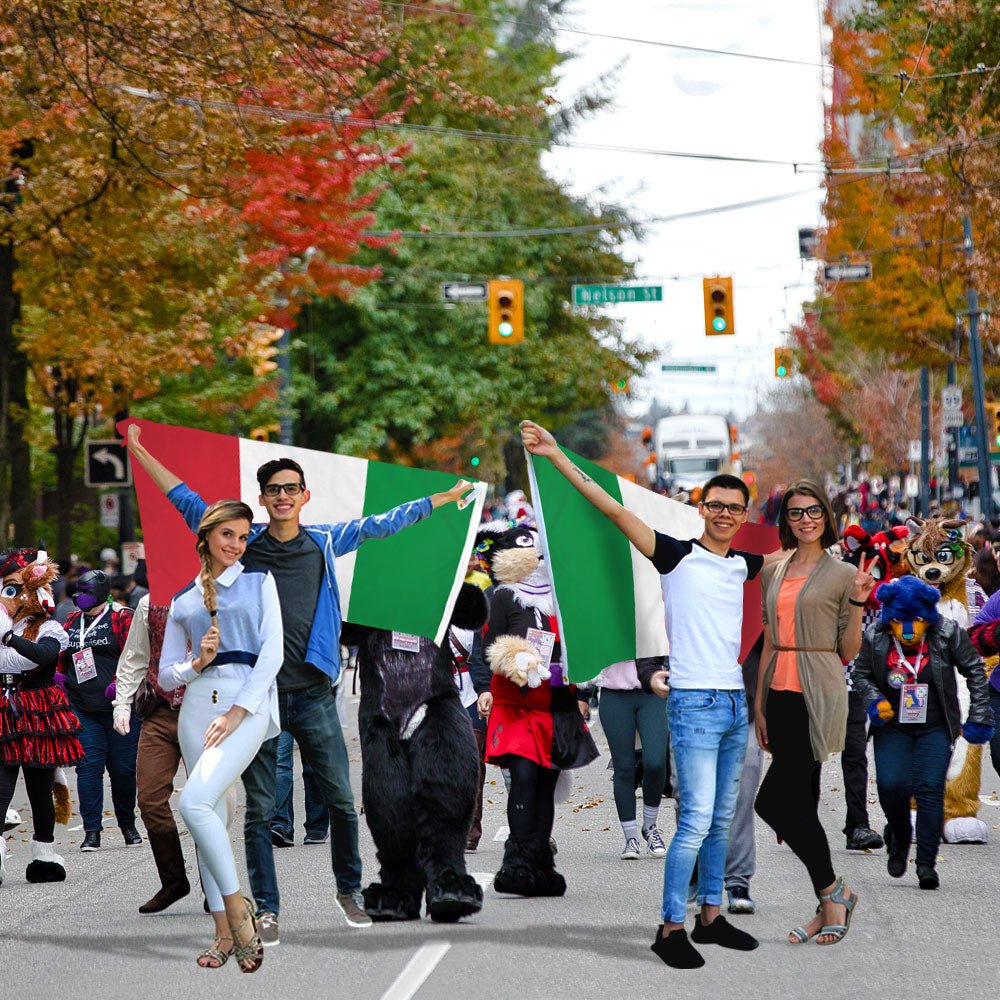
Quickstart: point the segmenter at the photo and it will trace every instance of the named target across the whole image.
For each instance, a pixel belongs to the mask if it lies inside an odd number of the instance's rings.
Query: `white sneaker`
[[[629,838],[626,842],[625,846],[620,856],[620,860],[638,860],[641,855],[641,850],[639,842],[637,838]]]
[[[667,851],[667,847],[657,827],[655,825],[642,829],[642,836],[646,840],[649,853],[653,856],[658,858],[666,856]]]

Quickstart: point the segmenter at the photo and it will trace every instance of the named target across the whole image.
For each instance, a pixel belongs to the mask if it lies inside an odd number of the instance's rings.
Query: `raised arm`
[[[533,455],[548,458],[563,475],[596,509],[609,518],[644,556],[652,557],[655,546],[655,536],[653,530],[634,514],[627,510],[613,498],[590,477],[569,460],[556,443],[551,433],[535,423],[525,420],[520,425],[523,445]]]
[[[165,495],[182,482],[180,478],[170,471],[151,455],[140,441],[141,431],[139,426],[135,424],[130,424],[127,431],[127,445],[131,454],[151,477],[155,484]]]

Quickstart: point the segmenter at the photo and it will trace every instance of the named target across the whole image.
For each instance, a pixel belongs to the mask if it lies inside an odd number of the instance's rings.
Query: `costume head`
[[[938,518],[927,519],[911,518],[907,524],[910,531],[910,536],[905,548],[904,557],[910,572],[948,597],[958,596],[964,600],[964,579],[971,565],[970,549],[964,538],[964,522],[957,519]]]
[[[100,570],[90,570],[79,578],[76,592],[73,599],[75,604],[80,610],[85,611],[106,603],[111,590],[111,581],[109,576]]]
[[[539,569],[542,557],[537,545],[537,532],[526,524],[513,524],[507,521],[493,521],[481,527],[476,537],[476,552],[483,567],[489,575],[494,584],[514,584],[525,580]]]
[[[0,578],[2,582],[0,589],[0,605],[11,624],[5,627],[4,632],[22,619],[29,621],[23,633],[28,639],[34,639],[41,624],[52,612],[55,606],[51,585],[58,576],[58,568],[55,562],[50,562],[44,548],[34,549],[21,548],[8,550],[0,554]]]
[[[912,576],[905,576],[883,586],[879,592],[879,598],[882,604],[881,613],[881,622],[888,627],[897,640],[904,646],[919,646],[928,630],[941,616],[937,606],[941,594],[933,587]]]
[[[877,582],[871,600],[875,599],[881,584],[901,576],[908,571],[902,555],[909,537],[908,529],[901,526],[871,535],[858,525],[849,525],[845,530],[841,543],[844,560],[858,567],[863,561],[869,573]]]

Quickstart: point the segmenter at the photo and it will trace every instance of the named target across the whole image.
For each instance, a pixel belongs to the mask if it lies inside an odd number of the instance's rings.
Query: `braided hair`
[[[241,501],[233,499],[224,499],[211,504],[204,513],[198,527],[196,548],[201,564],[200,578],[202,583],[205,607],[211,617],[214,625],[217,611],[217,593],[216,584],[211,569],[211,559],[208,543],[208,536],[214,528],[223,523],[234,520],[245,520],[252,525],[253,513],[249,506]]]

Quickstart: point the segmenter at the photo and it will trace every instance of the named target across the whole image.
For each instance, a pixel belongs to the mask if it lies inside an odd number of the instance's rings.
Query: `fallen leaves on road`
[[[592,809],[602,804],[604,800],[600,798],[591,798],[572,808],[572,813],[578,813],[584,810]]]

